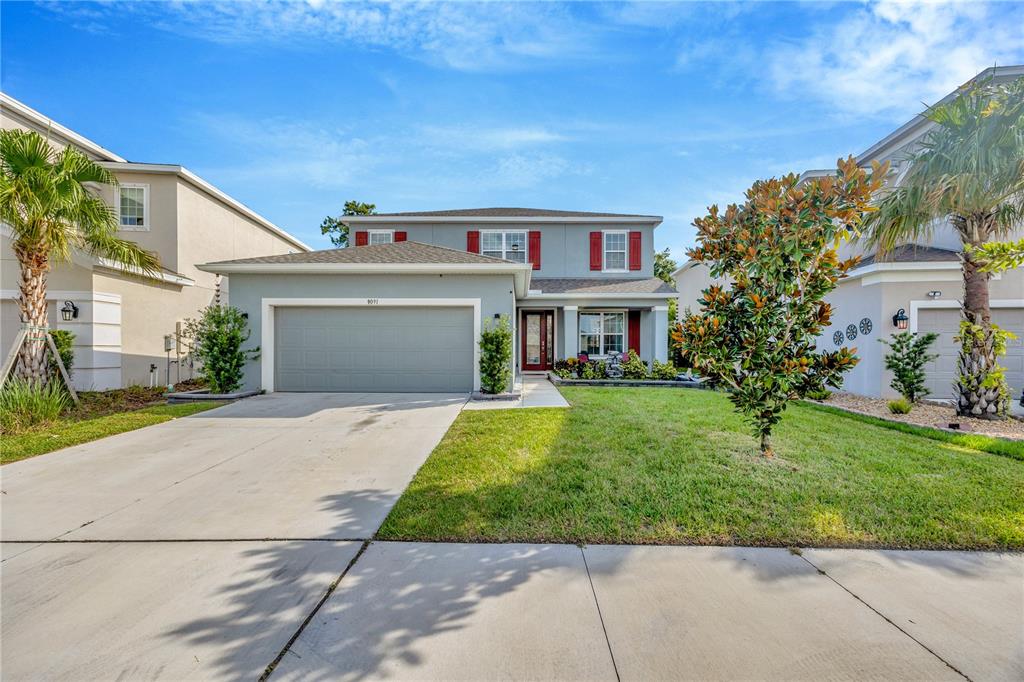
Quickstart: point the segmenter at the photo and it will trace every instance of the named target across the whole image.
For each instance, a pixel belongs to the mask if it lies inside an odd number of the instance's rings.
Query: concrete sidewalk
[[[276,666],[273,679],[375,679],[756,680],[841,679],[1015,680],[1024,678],[1024,557],[1018,554],[812,550],[795,553],[783,549],[683,547],[371,543]]]
[[[521,384],[520,397],[515,400],[469,400],[462,409],[471,410],[511,409],[547,407],[568,408],[569,404],[554,385],[543,375],[523,375]]]

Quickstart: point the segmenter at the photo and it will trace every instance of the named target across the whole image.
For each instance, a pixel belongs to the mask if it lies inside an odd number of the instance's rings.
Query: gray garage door
[[[278,307],[275,312],[275,389],[279,391],[450,392],[472,391],[474,346],[472,308],[332,308]]]
[[[927,365],[927,388],[931,391],[930,398],[941,399],[952,399],[953,385],[957,372],[958,346],[953,339],[959,331],[960,311],[955,309],[919,309],[918,328],[921,332],[933,331],[938,333],[939,337],[932,348],[933,353],[938,353],[939,357]],[[1006,370],[1006,377],[1011,390],[1011,397],[1018,399],[1024,386],[1024,323],[1024,309],[997,309],[992,310],[993,322],[1003,328],[1017,334],[1018,338],[1009,342],[1006,356],[1000,359],[1000,363]]]

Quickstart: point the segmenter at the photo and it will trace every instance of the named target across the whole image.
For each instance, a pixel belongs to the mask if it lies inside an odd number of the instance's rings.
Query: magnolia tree
[[[843,347],[835,351],[817,352],[814,341],[830,321],[831,307],[823,301],[858,259],[840,260],[835,249],[841,241],[857,231],[888,168],[877,165],[869,175],[851,158],[839,161],[837,174],[800,184],[796,175],[756,182],[747,192],[742,206],[730,205],[723,214],[713,205],[708,215],[695,221],[698,245],[687,253],[693,260],[709,265],[711,277],[728,279],[730,287],[714,285],[704,290],[700,312],[688,315],[675,331],[685,359],[703,375],[726,387],[737,410],[752,423],[763,454],[772,456],[771,433],[789,401],[842,384],[842,374],[856,365],[855,349]]]

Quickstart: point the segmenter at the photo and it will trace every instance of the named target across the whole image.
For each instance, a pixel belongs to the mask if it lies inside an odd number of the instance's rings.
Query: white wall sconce
[[[927,295],[930,299],[937,299],[941,297],[942,293],[942,292],[937,290],[933,290],[928,292]]]

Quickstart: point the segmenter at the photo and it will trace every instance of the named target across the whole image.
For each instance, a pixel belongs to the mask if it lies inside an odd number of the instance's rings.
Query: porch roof
[[[673,296],[678,293],[675,288],[658,278],[541,278],[533,277],[530,286],[530,295],[596,295],[606,294],[619,296],[635,294]]]

